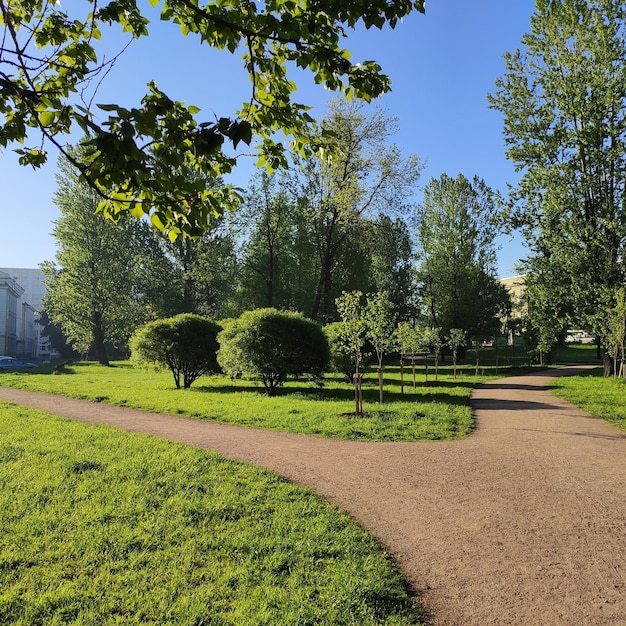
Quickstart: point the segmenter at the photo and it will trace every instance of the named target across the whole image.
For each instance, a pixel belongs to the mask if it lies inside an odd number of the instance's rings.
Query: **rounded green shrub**
[[[181,379],[186,390],[196,379],[205,374],[221,371],[216,357],[219,346],[217,337],[222,327],[205,317],[192,314],[181,314],[174,317],[152,321],[139,328],[131,339],[130,345],[133,360],[140,363],[154,363],[168,367],[172,372],[177,389],[181,387]]]
[[[274,395],[277,389],[291,376],[309,375],[320,378],[329,364],[329,350],[327,340],[321,326],[298,313],[281,311],[271,308],[266,308],[245,312],[237,320],[228,320],[218,337],[220,348],[218,354],[218,361],[225,373],[234,376],[245,374],[259,376],[262,380],[268,395]]]

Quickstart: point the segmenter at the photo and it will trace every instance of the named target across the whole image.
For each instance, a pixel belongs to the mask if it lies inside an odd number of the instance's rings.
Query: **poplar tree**
[[[454,328],[464,330],[471,339],[488,339],[499,329],[501,317],[511,305],[507,290],[496,280],[496,247],[494,241],[498,232],[494,223],[499,204],[499,196],[477,177],[471,181],[462,175],[453,178],[444,174],[437,179],[431,179],[425,188],[423,201],[418,208],[417,243],[418,277],[423,310],[429,326],[441,329],[441,340]]]
[[[142,319],[142,306],[135,288],[135,234],[139,223],[126,219],[117,224],[102,219],[96,211],[99,201],[97,194],[86,184],[80,181],[78,173],[66,159],[59,158],[58,187],[54,199],[62,214],[55,222],[53,234],[57,241],[56,262],[46,262],[42,267],[45,276],[46,292],[44,307],[51,321],[61,326],[67,338],[77,351],[86,354],[93,348],[99,363],[109,365],[107,344],[124,348],[135,327]]]
[[[366,110],[362,103],[333,100],[327,117],[321,123],[322,133],[331,149],[331,154],[300,161],[300,171],[293,184],[310,226],[310,237],[315,249],[318,273],[311,315],[312,319],[334,319],[335,313],[337,270],[345,260],[344,254],[352,248],[350,255],[352,259],[369,225],[381,213],[387,214],[405,209],[411,199],[423,165],[416,155],[404,156],[398,147],[389,142],[397,129],[397,121],[380,109]],[[364,279],[367,284],[369,271],[363,267]]]
[[[530,32],[523,37],[521,49],[505,55],[506,73],[496,81],[496,91],[490,95],[491,106],[503,114],[507,155],[520,173],[519,183],[513,194],[512,226],[521,228],[530,250],[524,271],[551,277],[546,286],[554,299],[565,298],[564,309],[570,311],[569,323],[602,337],[606,347],[610,343],[606,311],[615,307],[617,288],[626,282],[626,268],[623,262],[626,242],[626,3],[613,0],[537,0],[535,13],[531,19]]]

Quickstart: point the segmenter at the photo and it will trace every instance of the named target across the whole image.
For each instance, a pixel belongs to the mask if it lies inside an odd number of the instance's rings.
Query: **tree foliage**
[[[353,383],[355,378],[357,363],[356,364],[353,348],[350,341],[350,333],[344,321],[338,321],[325,325],[323,328],[328,341],[330,353],[330,363],[333,370],[344,375],[347,383]],[[370,355],[362,348],[358,362],[359,368],[366,368]]]
[[[171,177],[171,169],[184,164],[215,178],[231,171],[237,162],[233,152],[242,144],[257,143],[259,162],[273,168],[285,163],[284,147],[276,132],[292,137],[295,147],[302,150],[310,143],[312,120],[305,105],[292,99],[297,85],[287,77],[290,67],[300,67],[328,89],[368,100],[389,91],[390,81],[374,61],[353,62],[342,45],[348,29],[393,26],[415,9],[424,12],[424,0],[358,2],[354,3],[280,0],[259,3],[230,0],[200,3],[193,0],[150,0],[152,7],[160,6],[160,19],[208,47],[233,54],[242,53],[244,75],[250,77],[251,97],[235,112],[211,119],[199,119],[199,109],[170,97],[150,81],[146,95],[136,107],[126,108],[114,103],[93,105],[101,79],[114,68],[115,58],[105,59],[100,40],[112,25],[136,39],[148,36],[150,11],[133,0],[111,0],[106,3],[49,2],[45,0],[0,0],[0,22],[3,32],[0,54],[0,112],[5,118],[0,130],[0,148],[35,139],[31,147],[18,148],[21,163],[38,166],[45,162],[49,143],[57,147],[80,169],[93,188],[106,199],[102,205],[105,213],[115,218],[129,212],[137,216],[150,214],[153,224],[175,236],[180,233],[197,235],[207,227],[207,218],[237,201],[238,195],[232,187],[208,189],[192,178]],[[78,127],[87,135],[87,152],[78,156],[65,151],[62,138]]]
[[[264,308],[245,312],[237,319],[226,322],[218,338],[220,345],[218,360],[225,373],[232,376],[247,374],[260,377],[268,395],[275,395],[277,388],[283,385],[289,376],[309,375],[319,378],[327,368],[329,360],[329,351],[326,337],[319,325],[297,313],[280,311],[270,308]]]
[[[423,310],[428,326],[441,328],[442,339],[454,328],[464,330],[470,338],[487,339],[500,327],[500,319],[510,305],[509,293],[496,279],[496,248],[494,242],[497,232],[494,222],[499,204],[499,196],[477,177],[471,181],[462,175],[452,178],[445,174],[438,179],[431,179],[424,189],[423,203],[418,207],[417,242],[418,274]]]
[[[457,328],[451,328],[446,339],[446,344],[450,349],[452,353],[453,365],[454,378],[456,378],[457,372],[458,355],[459,347],[463,346],[467,340],[465,331]]]
[[[384,214],[380,214],[372,225],[370,273],[374,292],[386,292],[393,305],[396,316],[401,320],[407,321],[416,318],[416,287],[415,262],[408,224],[400,216],[394,219]]]
[[[357,256],[364,256],[358,245],[368,237],[369,225],[379,214],[403,209],[415,191],[415,186],[422,169],[422,163],[416,155],[404,157],[398,147],[389,142],[397,128],[397,121],[379,109],[366,112],[362,103],[334,101],[330,105],[329,113],[321,122],[322,131],[329,137],[328,144],[332,153],[331,158],[317,158],[300,161],[298,173],[294,174],[292,185],[310,227],[310,239],[315,248],[317,274],[314,300],[311,312],[312,319],[331,320],[336,316],[335,301],[343,290],[356,290],[354,284],[337,287],[340,269],[348,267]],[[367,286],[368,272],[360,265],[362,287]]]
[[[141,230],[135,253],[135,277],[138,290],[142,295],[150,316],[154,318],[170,317],[182,313],[194,313],[218,319],[230,316],[236,311],[236,294],[238,283],[239,269],[234,235],[227,214],[217,218],[212,218],[205,232],[197,237],[181,237],[172,241],[144,221],[140,222]]]
[[[544,284],[536,292],[544,299],[535,304],[531,299],[531,312],[560,299],[570,327],[582,328],[603,338],[605,346],[609,343],[606,311],[616,305],[615,290],[626,282],[625,250],[626,238],[626,4],[615,0],[537,0],[537,12],[531,17],[531,31],[522,38],[523,49],[506,55],[506,73],[496,81],[496,91],[490,96],[491,106],[503,113],[508,155],[522,176],[512,199],[518,200],[511,215],[511,224],[522,228],[531,252],[524,269]]]
[[[364,314],[366,326],[366,334],[373,346],[378,360],[379,398],[380,403],[383,404],[383,359],[385,354],[395,347],[395,337],[396,319],[393,304],[390,300],[388,292],[376,292],[368,297]]]
[[[98,199],[93,189],[79,180],[77,173],[69,162],[60,157],[59,162],[58,188],[54,200],[62,214],[55,223],[53,234],[57,241],[56,263],[50,262],[42,264],[46,285],[45,309],[51,321],[61,326],[72,346],[79,352],[86,354],[93,348],[100,363],[108,366],[107,344],[124,347],[135,326],[142,321],[143,311],[134,284],[135,262],[133,252],[138,223],[124,218],[119,225],[101,219],[96,213]]]
[[[612,295],[616,305],[608,310],[608,321],[607,319],[608,333],[607,341],[609,354],[613,359],[613,372],[614,376],[620,376],[626,378],[625,364],[626,340],[626,288],[622,286]],[[621,364],[618,369],[618,359]]]
[[[311,309],[314,274],[313,248],[310,242],[306,217],[295,199],[285,189],[286,181],[281,177],[262,172],[254,178],[245,195],[245,202],[236,213],[236,219],[242,226],[241,232],[245,240],[241,259],[240,288],[239,298],[246,308],[259,308],[268,307],[286,310],[300,310],[309,314]]]
[[[362,388],[362,372],[363,349],[365,345],[367,325],[361,301],[363,296],[362,292],[356,290],[351,292],[344,292],[335,300],[338,313],[341,318],[338,339],[341,343],[343,351],[351,354],[354,370],[353,380],[355,387],[355,415],[363,415]]]
[[[436,380],[438,377],[438,369],[441,358],[441,354],[444,343],[442,336],[442,332],[440,328],[432,327],[424,327],[419,334],[419,342],[422,349],[428,354],[434,354],[435,372]],[[427,362],[425,367],[428,367]]]
[[[395,342],[400,353],[401,392],[404,394],[404,361],[407,356],[410,358],[413,381],[413,388],[416,384],[415,355],[421,350],[421,329],[405,321],[401,321],[398,325],[395,331]]]
[[[156,320],[148,323],[136,330],[131,339],[132,358],[140,363],[159,364],[170,368],[177,389],[180,389],[182,379],[184,389],[188,389],[199,377],[208,373],[220,371],[216,355],[219,347],[217,336],[221,329],[218,324],[202,316],[190,314],[181,314],[171,318]]]

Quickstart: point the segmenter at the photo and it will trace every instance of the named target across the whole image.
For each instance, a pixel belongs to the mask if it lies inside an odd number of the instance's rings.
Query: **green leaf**
[[[39,121],[42,126],[46,127],[51,126],[54,122],[56,117],[56,113],[52,111],[45,111],[39,114]]]

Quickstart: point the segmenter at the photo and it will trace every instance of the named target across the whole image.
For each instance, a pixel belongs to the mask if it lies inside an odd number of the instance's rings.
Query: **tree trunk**
[[[355,392],[355,416],[363,416],[363,406],[362,383],[362,374],[357,372],[354,376]]]
[[[105,346],[105,337],[102,325],[102,312],[96,311],[93,316],[94,329],[93,330],[93,345],[98,362],[103,365],[108,367],[110,365]]]
[[[331,290],[332,280],[332,274],[331,270],[332,264],[332,259],[330,251],[327,251],[322,262],[322,266],[320,269],[320,275],[316,291],[311,317],[312,320],[317,321],[326,312],[328,296]]]

